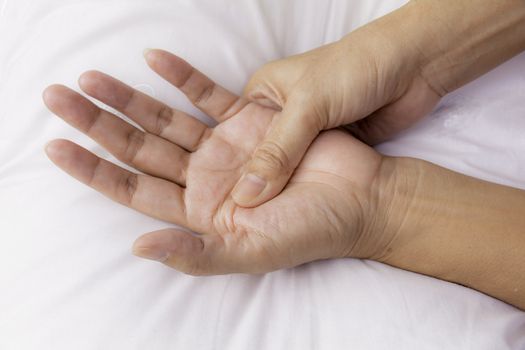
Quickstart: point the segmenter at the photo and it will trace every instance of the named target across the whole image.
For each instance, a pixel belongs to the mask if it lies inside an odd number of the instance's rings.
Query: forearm
[[[501,0],[497,1],[475,0],[412,0],[406,5],[373,23],[371,29],[379,32],[395,45],[400,47],[406,64],[419,70],[419,74],[442,96],[464,85],[482,75],[521,52],[525,50],[525,0]]]
[[[420,47],[424,59],[422,73],[438,92],[443,93],[453,91],[492,69],[521,52],[525,49],[525,0],[501,0],[497,1],[475,0],[418,0],[412,2],[413,11],[423,13],[422,18],[427,18],[426,24],[420,27],[424,30],[418,32]]]
[[[384,187],[389,195],[389,212],[395,215],[390,215],[388,227],[394,238],[391,243],[377,259],[391,265],[464,285],[480,291],[525,310],[525,191],[490,183],[459,174],[420,160],[397,158],[387,158],[384,171],[389,172],[388,181]]]

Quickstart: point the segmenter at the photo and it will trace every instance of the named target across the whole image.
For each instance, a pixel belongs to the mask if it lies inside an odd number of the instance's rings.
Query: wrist
[[[525,248],[525,220],[522,209],[525,205],[525,191],[490,183],[459,174],[421,160],[406,158],[389,158],[382,168],[383,175],[379,193],[382,204],[376,214],[384,221],[382,235],[390,240],[370,258],[390,265],[467,286],[523,308],[525,304],[524,294],[525,286],[525,257],[522,252]]]
[[[413,159],[382,156],[375,176],[371,184],[366,201],[361,201],[362,215],[359,226],[358,240],[348,257],[361,258],[387,263],[391,252],[397,247],[399,239],[404,239],[407,234],[404,225],[406,217],[412,207],[412,198],[416,197],[418,170]]]
[[[372,210],[368,219],[369,223],[365,226],[365,235],[375,236],[377,242],[366,258],[388,264],[393,251],[398,249],[399,241],[404,240],[409,233],[407,229],[407,217],[411,214],[414,199],[418,190],[418,178],[421,171],[419,161],[415,159],[384,156],[373,184],[370,199]]]

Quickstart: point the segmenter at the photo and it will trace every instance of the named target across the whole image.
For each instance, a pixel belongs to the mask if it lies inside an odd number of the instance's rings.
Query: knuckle
[[[167,106],[162,106],[158,111],[156,117],[154,129],[154,134],[158,135],[162,135],[166,127],[170,125],[172,121],[173,117],[173,110]]]
[[[91,174],[87,183],[88,183],[88,185],[93,187],[94,185],[95,180],[99,175],[101,171],[101,166],[102,160],[99,158],[98,157],[92,173]]]
[[[213,83],[209,84],[208,84],[202,88],[202,90],[196,95],[194,99],[194,103],[197,105],[205,104],[210,98],[213,94],[216,85]]]
[[[278,88],[267,82],[261,82],[253,83],[253,85],[248,85],[243,94],[249,99],[256,103],[266,107],[271,108],[278,111],[282,110],[286,100],[286,98],[284,94],[280,92]]]
[[[121,201],[127,204],[132,204],[138,185],[138,176],[135,174],[131,174],[122,177],[118,190],[121,198]]]
[[[100,117],[102,113],[102,109],[101,108],[98,112],[87,121],[85,126],[84,129],[84,133],[88,134],[88,135],[92,134],[92,133],[95,128],[95,127],[100,119]]]
[[[134,165],[137,155],[144,144],[145,140],[145,133],[137,129],[133,129],[127,134],[126,145],[123,154],[123,160],[129,164]]]
[[[249,86],[256,87],[256,86],[266,82],[271,77],[273,70],[274,69],[270,68],[269,64],[265,64],[267,65],[262,66],[259,70],[254,73],[249,82]]]
[[[260,67],[251,77],[249,81],[248,86],[255,87],[260,84],[265,82],[266,81],[272,76],[275,69],[275,63],[273,62],[268,62]]]
[[[257,150],[255,154],[256,165],[264,171],[276,172],[281,173],[289,173],[291,168],[289,158],[283,148],[276,142],[269,141],[262,144]]]
[[[270,74],[282,67],[282,60],[274,60],[264,64],[259,70],[257,73],[259,73],[262,75]]]
[[[261,68],[252,75],[248,81],[245,88],[245,92],[248,92],[253,90],[257,88],[264,79],[265,74],[264,73],[263,68]]]
[[[269,93],[269,92],[273,93],[271,88],[275,80],[274,76],[277,72],[277,61],[273,61],[265,64],[256,71],[252,76],[248,82],[244,90],[244,95],[248,96],[257,95],[265,95]]]
[[[271,61],[262,65],[254,74],[252,79],[256,79],[255,80],[263,78],[270,74],[277,68],[278,62],[279,61]]]

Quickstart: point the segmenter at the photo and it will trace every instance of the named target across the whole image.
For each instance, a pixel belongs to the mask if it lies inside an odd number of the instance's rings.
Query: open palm
[[[140,129],[94,104],[81,95],[61,85],[50,86],[44,93],[44,101],[54,113],[95,140],[120,160],[142,172],[137,174],[117,166],[68,141],[56,140],[48,144],[47,151],[52,161],[71,175],[114,200],[152,216],[188,228],[199,235],[172,228],[147,234],[135,241],[134,250],[137,255],[156,259],[189,274],[213,274],[233,272],[265,272],[318,259],[347,256],[361,256],[374,249],[363,236],[369,225],[366,219],[372,216],[374,183],[382,158],[374,151],[341,131],[329,131],[322,134],[314,142],[282,193],[270,201],[256,208],[239,208],[232,199],[230,193],[242,174],[244,164],[248,161],[279,112],[242,99],[214,83],[183,60],[164,51],[152,50],[145,55],[151,68],[187,95],[196,106],[219,122],[215,128],[211,128],[185,113],[176,110],[100,72],[88,72],[82,75],[79,82],[84,92],[127,116],[139,125]]]

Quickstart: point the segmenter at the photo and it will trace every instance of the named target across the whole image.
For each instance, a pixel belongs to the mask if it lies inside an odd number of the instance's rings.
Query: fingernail
[[[236,203],[245,203],[249,202],[254,199],[260,194],[262,193],[266,186],[266,181],[263,179],[253,174],[246,174],[236,186],[231,194]]]
[[[133,254],[139,257],[143,258],[157,261],[162,262],[166,261],[169,257],[170,256],[169,252],[163,249],[158,249],[143,247],[134,247],[133,250]]]

